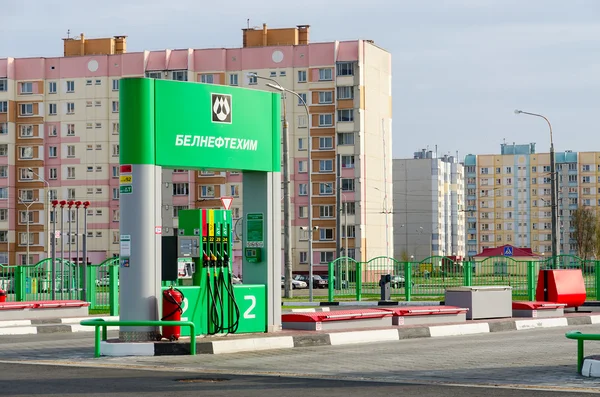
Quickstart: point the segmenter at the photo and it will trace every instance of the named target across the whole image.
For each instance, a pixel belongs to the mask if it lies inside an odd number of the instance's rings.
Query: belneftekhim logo
[[[232,96],[227,94],[219,94],[211,93],[212,115],[212,122],[221,123],[232,123]]]

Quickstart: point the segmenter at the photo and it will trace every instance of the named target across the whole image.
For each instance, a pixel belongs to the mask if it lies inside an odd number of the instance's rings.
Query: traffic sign
[[[503,252],[503,256],[505,256],[509,257],[513,256],[513,247],[511,246],[505,246]]]
[[[226,197],[221,197],[220,199],[225,210],[229,210],[233,201],[233,197],[225,196]]]

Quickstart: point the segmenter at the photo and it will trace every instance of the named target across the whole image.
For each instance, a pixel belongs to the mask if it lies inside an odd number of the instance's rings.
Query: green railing
[[[54,269],[55,278],[53,283],[52,258],[46,258],[33,265],[22,265],[16,266],[0,265],[0,289],[7,291],[7,301],[36,301],[72,299],[84,299],[84,264],[78,264],[56,257]],[[85,293],[90,304],[90,310],[97,312],[106,312],[112,315],[118,315],[119,310],[118,303],[118,258],[110,258],[99,264],[86,266],[87,282]],[[52,290],[54,285],[54,294]]]
[[[95,357],[101,357],[101,341],[107,341],[107,327],[112,326],[145,326],[149,327],[170,326],[179,326],[188,327],[190,330],[190,355],[196,355],[196,333],[195,324],[190,321],[162,321],[158,320],[150,321],[119,321],[113,320],[107,321],[103,319],[92,319],[79,322],[83,326],[91,326],[95,327]]]
[[[588,340],[589,341],[600,341],[600,334],[583,334],[579,331],[572,331],[565,334],[566,338],[577,340],[577,372],[581,375],[584,358],[584,341]]]
[[[378,257],[365,262],[358,262],[351,258],[339,258],[329,264],[329,282],[328,300],[341,299],[378,299],[380,295],[379,281],[382,275],[391,274],[391,282],[392,298],[410,301],[416,298],[432,299],[443,298],[446,288],[461,286],[492,286],[496,285],[511,286],[514,299],[534,301],[539,270],[548,269],[582,269],[588,299],[600,300],[600,260],[585,260],[569,255],[562,255],[557,257],[539,261],[518,261],[509,257],[491,257],[481,261],[456,262],[447,257],[435,256],[427,258],[420,262],[402,262],[386,257]]]

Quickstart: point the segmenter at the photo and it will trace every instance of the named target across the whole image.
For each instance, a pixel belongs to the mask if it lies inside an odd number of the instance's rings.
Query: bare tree
[[[578,256],[585,261],[590,257],[594,255],[596,250],[596,238],[598,227],[598,219],[594,212],[590,209],[585,207],[579,207],[572,213],[572,224],[574,228],[574,234],[576,242]]]

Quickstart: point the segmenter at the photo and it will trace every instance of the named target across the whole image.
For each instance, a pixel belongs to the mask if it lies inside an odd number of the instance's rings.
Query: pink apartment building
[[[230,85],[267,90],[264,80],[247,77],[250,73],[276,80],[280,85],[299,93],[308,103],[310,119],[297,98],[290,95],[286,98],[290,137],[291,174],[293,263],[295,272],[307,272],[307,234],[299,228],[307,225],[307,136],[310,129],[313,226],[320,226],[313,236],[315,272],[326,271],[326,263],[337,257],[339,248],[348,246],[348,255],[362,261],[380,255],[393,255],[391,208],[386,208],[386,195],[392,193],[391,162],[391,55],[368,40],[316,43],[309,43],[309,27],[304,25],[293,28],[269,29],[264,25],[262,29],[243,29],[243,48],[161,50],[127,53],[125,36],[97,39],[81,37],[64,39],[64,56],[52,58],[0,58],[0,264],[26,263],[26,247],[30,245],[30,264],[49,256],[49,234],[54,224],[46,199],[89,200],[87,241],[89,262],[97,263],[119,252],[119,79],[127,77],[144,77]],[[169,170],[167,177],[172,183],[172,195],[164,206],[177,228],[177,211],[186,208],[220,208],[220,196],[234,196],[232,211],[235,219],[243,215],[241,174],[234,172],[214,172]],[[82,221],[78,232],[72,223],[73,258],[77,256],[74,243],[83,233]],[[240,272],[241,245],[236,243],[234,272]],[[338,195],[342,203],[347,203],[347,215],[335,208]],[[238,220],[236,230],[242,232],[242,222]]]

